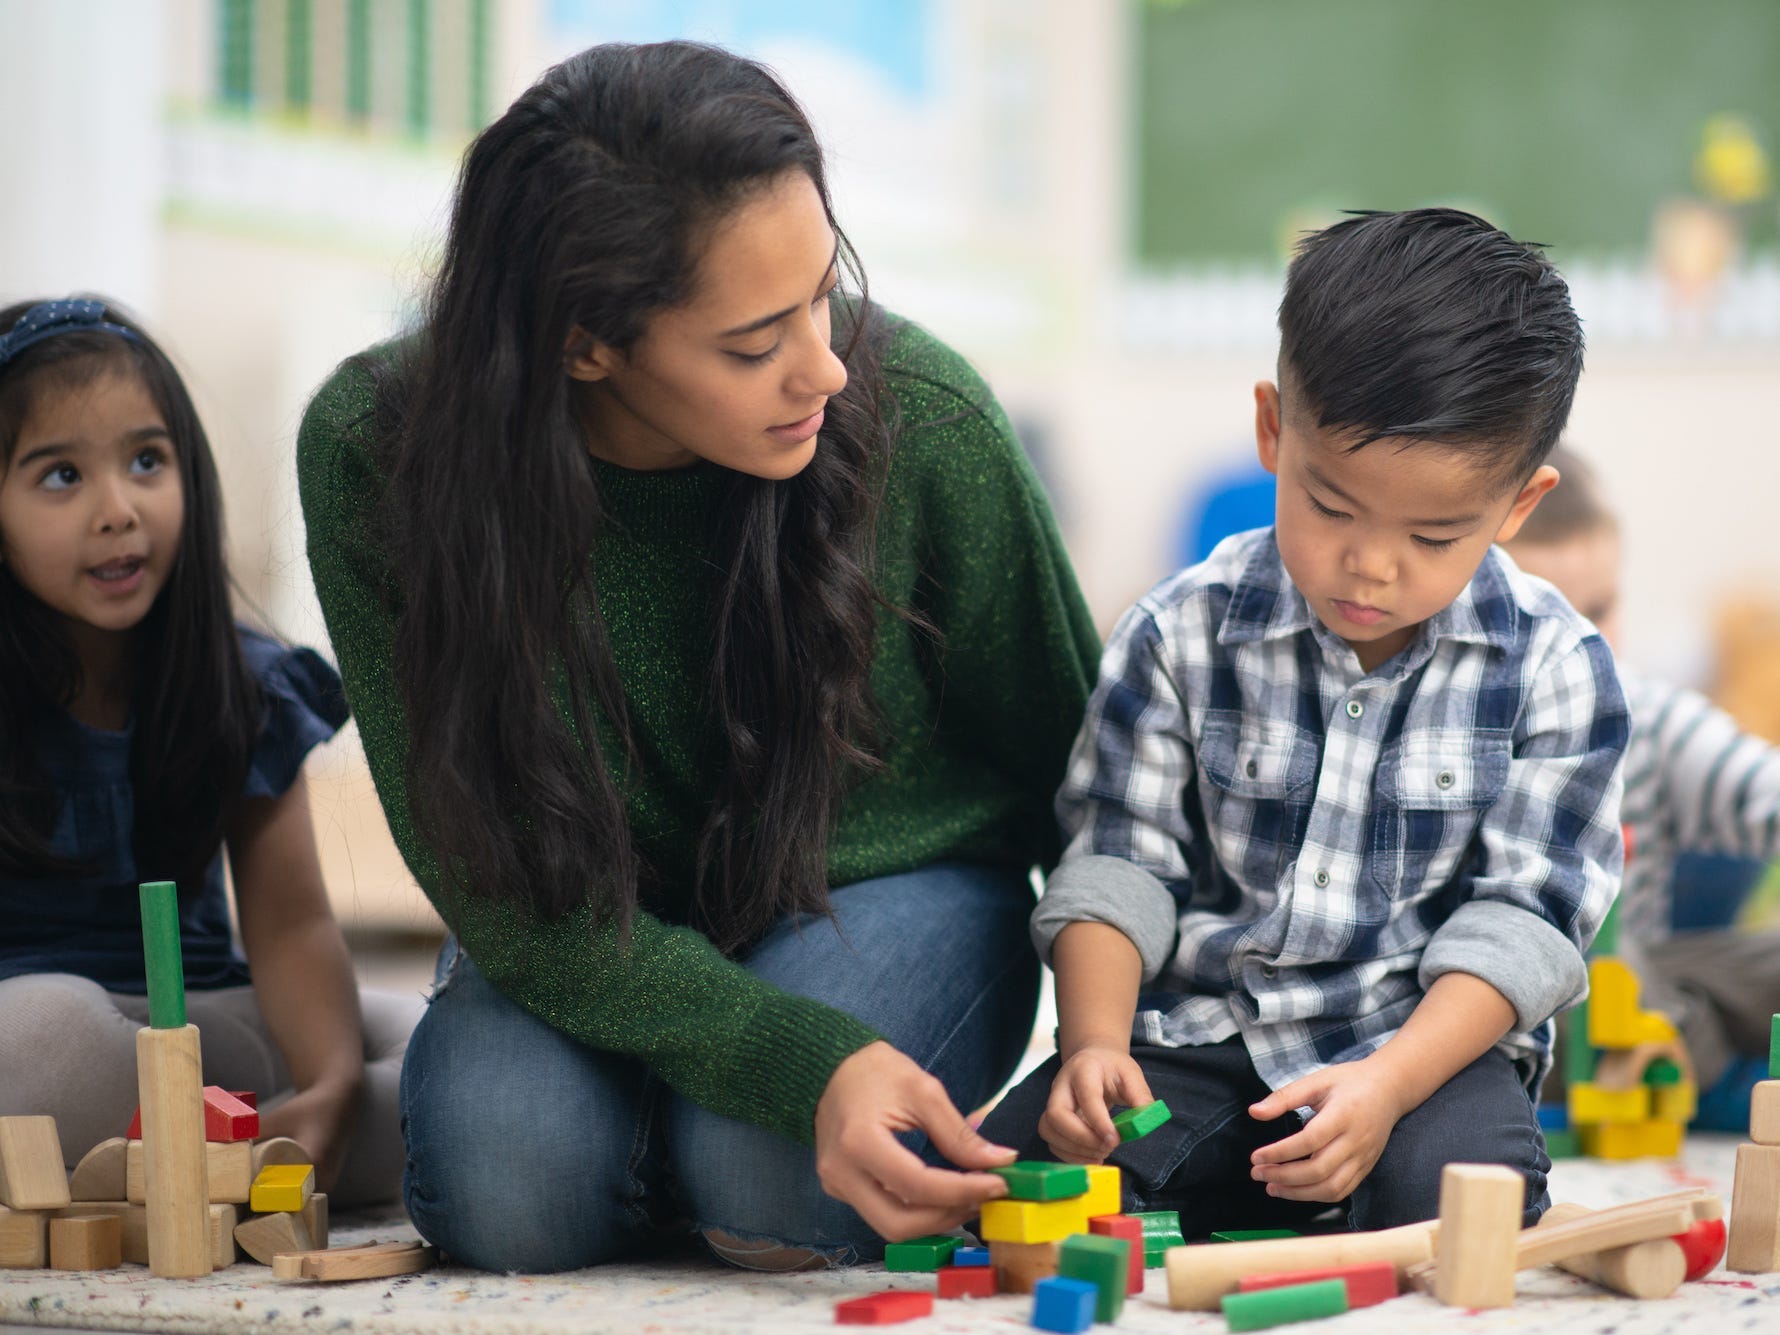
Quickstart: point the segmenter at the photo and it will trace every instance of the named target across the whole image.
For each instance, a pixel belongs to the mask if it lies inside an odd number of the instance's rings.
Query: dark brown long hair
[[[804,112],[766,69],[712,46],[675,43],[596,46],[550,69],[471,145],[462,170],[441,271],[409,352],[379,366],[378,422],[390,481],[384,515],[400,601],[393,667],[412,727],[407,780],[416,824],[460,887],[557,916],[587,899],[624,927],[653,881],[631,830],[616,773],[639,762],[590,570],[590,552],[608,516],[561,361],[572,327],[622,351],[633,347],[653,314],[689,299],[701,245],[715,223],[789,171],[807,174],[834,223],[821,153]],[[873,517],[889,443],[878,398],[884,321],[867,300],[855,256],[835,227],[855,295],[835,302],[835,343],[850,371],[847,390],[831,399],[814,461],[786,482],[730,475],[714,545],[722,574],[710,617],[709,703],[727,751],[698,847],[691,920],[727,951],[747,944],[781,913],[827,911],[827,842],[848,783],[871,768],[869,674],[878,601],[870,575]],[[605,754],[595,725],[602,716],[618,737],[620,754]]]

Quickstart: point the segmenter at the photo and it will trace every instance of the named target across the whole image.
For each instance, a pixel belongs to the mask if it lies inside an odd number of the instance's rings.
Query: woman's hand
[[[836,1068],[817,1105],[815,1117],[816,1169],[825,1192],[852,1206],[877,1233],[891,1241],[948,1231],[974,1216],[983,1202],[1007,1194],[1004,1179],[981,1170],[1013,1162],[1016,1151],[991,1144],[977,1133],[953,1105],[940,1082],[887,1042],[877,1041],[853,1053]],[[961,1173],[930,1167],[895,1139],[896,1132],[921,1130],[947,1159],[968,1171]]]
[[[331,1191],[342,1165],[363,1094],[363,1082],[355,1083],[316,1084],[301,1090],[260,1116],[261,1138],[284,1136],[295,1141],[309,1153],[316,1172],[316,1191]]]

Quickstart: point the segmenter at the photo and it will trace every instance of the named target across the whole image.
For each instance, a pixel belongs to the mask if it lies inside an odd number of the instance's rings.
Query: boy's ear
[[[1506,544],[1515,536],[1541,500],[1559,481],[1559,473],[1552,465],[1542,465],[1526,482],[1516,496],[1508,514],[1493,541]]]
[[[615,364],[622,359],[615,349],[595,339],[590,332],[578,325],[571,327],[564,346],[563,363],[565,373],[572,378],[588,382],[604,379],[610,374]]]
[[[1256,383],[1254,389],[1256,408],[1256,438],[1259,461],[1268,473],[1277,476],[1280,433],[1280,400],[1277,386],[1272,382],[1263,380]]]

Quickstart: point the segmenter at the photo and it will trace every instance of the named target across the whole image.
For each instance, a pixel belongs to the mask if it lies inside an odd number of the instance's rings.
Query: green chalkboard
[[[1137,261],[1148,266],[1276,259],[1295,217],[1332,209],[1454,203],[1473,207],[1519,236],[1549,243],[1558,254],[1619,255],[1644,248],[1657,202],[1692,189],[1693,161],[1706,119],[1730,111],[1750,121],[1771,157],[1780,155],[1780,0],[1126,0],[1134,6],[1132,26]],[[1748,210],[1748,241],[1757,247],[1776,244],[1776,208],[1773,194]]]

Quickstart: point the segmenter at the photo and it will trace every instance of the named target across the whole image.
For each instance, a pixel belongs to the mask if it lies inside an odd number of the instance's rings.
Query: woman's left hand
[[[316,1191],[332,1190],[345,1157],[364,1091],[361,1084],[317,1084],[296,1093],[260,1117],[261,1138],[284,1136],[298,1142],[311,1156],[316,1175]]]

